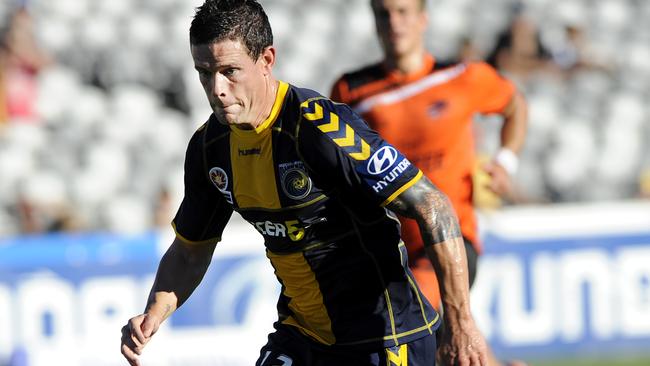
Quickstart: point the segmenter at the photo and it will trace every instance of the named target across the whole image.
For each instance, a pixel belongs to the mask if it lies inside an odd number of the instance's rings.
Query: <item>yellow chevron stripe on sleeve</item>
[[[346,130],[345,137],[332,139],[338,145],[342,147],[354,146],[355,142],[355,135],[354,131],[351,126],[347,125],[346,126]]]
[[[314,104],[314,112],[312,113],[304,113],[303,116],[307,119],[312,121],[316,121],[322,119],[323,117],[323,109],[319,104],[315,103]]]
[[[310,113],[303,113],[304,118],[311,121],[318,121],[324,118],[324,112],[322,106],[310,99],[301,103],[301,108],[305,109],[309,108],[310,103],[313,103],[313,107],[314,111]],[[338,115],[332,112],[329,112],[329,122],[317,126],[320,131],[327,134],[337,132],[342,128],[340,120]],[[355,132],[352,127],[344,122],[345,128],[345,133],[344,137],[336,138],[331,139],[339,146],[342,147],[351,147],[355,146]],[[349,153],[349,155],[356,160],[367,160],[370,155],[370,146],[360,137],[361,146],[360,147],[361,152]]]
[[[368,144],[362,139],[361,140],[361,152],[355,153],[350,153],[349,155],[356,160],[366,160],[369,158],[370,154],[370,148]]]
[[[339,130],[339,119],[338,115],[334,114],[335,113],[330,112],[330,122],[326,124],[320,125],[318,127],[321,131],[325,133],[334,132]]]

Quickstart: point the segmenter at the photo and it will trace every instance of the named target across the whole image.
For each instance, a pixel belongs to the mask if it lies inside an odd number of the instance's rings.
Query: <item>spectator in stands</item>
[[[61,232],[71,232],[81,230],[83,226],[80,218],[74,214],[72,209],[67,202],[52,203],[46,204],[42,202],[37,202],[29,199],[22,194],[18,199],[14,208],[16,216],[18,220],[20,232],[24,234],[31,234]]]
[[[5,69],[3,53],[0,50],[0,127],[2,127],[9,119],[7,107],[6,87],[5,80]],[[0,128],[0,132],[2,131]]]
[[[172,200],[172,195],[166,187],[162,187],[159,191],[157,197],[157,201],[155,202],[154,213],[154,226],[161,228],[168,228],[169,224],[172,220],[174,215],[174,210]]]
[[[524,14],[521,6],[515,6],[513,9],[513,19],[508,28],[497,37],[496,44],[492,51],[487,58],[487,62],[497,69],[506,73],[511,77],[524,83],[532,73],[540,72],[557,71],[553,60],[551,51],[546,48],[541,41],[540,35],[536,24]]]
[[[427,19],[424,0],[372,0],[372,5],[378,36],[384,51],[383,61],[344,75],[334,84],[331,99],[350,105],[383,137],[401,151],[449,197],[459,217],[468,260],[471,286],[476,272],[477,257],[481,250],[472,199],[473,195],[472,174],[476,162],[472,134],[472,119],[475,113],[500,114],[504,119],[501,135],[501,149],[485,167],[491,177],[488,186],[495,194],[506,195],[511,189],[511,180],[517,168],[517,154],[524,143],[527,121],[527,104],[513,83],[503,78],[491,67],[483,62],[442,64],[425,50],[424,41]],[[409,265],[428,300],[438,309],[441,305],[437,279],[433,268],[426,262],[418,225],[412,220],[400,216],[402,224],[402,236],[409,252]],[[489,364],[497,364],[494,356]]]
[[[466,62],[472,62],[479,61],[483,59],[481,52],[473,41],[470,37],[463,37],[461,41],[460,48],[458,52],[458,57],[459,61]]]
[[[33,28],[33,20],[26,8],[21,7],[14,12],[7,23],[7,29],[1,34],[0,45],[0,93],[1,102],[0,113],[0,120],[6,120],[16,118],[31,120],[36,117],[35,106],[35,100],[37,96],[37,86],[36,75],[51,63],[51,57],[37,44]]]
[[[553,47],[552,53],[554,62],[564,71],[569,75],[575,71],[586,69],[596,69],[601,71],[610,72],[612,71],[611,67],[612,63],[600,59],[601,57],[594,51],[589,42],[582,26],[575,23],[567,23],[563,28],[564,32],[564,36],[561,42]]]
[[[648,167],[640,173],[639,180],[639,194],[640,198],[649,199],[650,199],[650,167]]]

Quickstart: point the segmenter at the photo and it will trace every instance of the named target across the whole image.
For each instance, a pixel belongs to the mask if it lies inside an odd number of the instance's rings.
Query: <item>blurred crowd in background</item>
[[[0,237],[28,233],[89,230],[133,233],[159,226],[168,226],[183,192],[183,162],[186,144],[193,131],[209,117],[210,109],[194,71],[189,49],[188,32],[192,14],[201,0],[41,0],[19,1],[0,1]],[[516,181],[517,192],[507,204],[582,202],[650,198],[650,1],[641,0],[570,0],[559,2],[547,0],[428,0],[430,20],[427,45],[438,60],[487,60],[520,86],[530,104],[530,129]],[[278,57],[276,76],[295,85],[312,88],[326,95],[341,72],[381,59],[368,0],[261,0],[273,27]],[[475,123],[479,151],[489,154],[497,149],[499,120],[484,117]]]

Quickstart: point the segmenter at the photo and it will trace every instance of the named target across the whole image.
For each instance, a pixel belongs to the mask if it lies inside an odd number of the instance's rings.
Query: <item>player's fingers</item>
[[[140,366],[140,364],[139,360],[136,355],[126,344],[122,344],[121,348],[121,352],[122,354],[129,363],[132,366]]]
[[[129,320],[128,326],[129,326],[132,335],[136,337],[140,344],[145,344],[147,339],[146,338],[142,331],[141,326],[142,323],[146,317],[146,316],[142,315],[141,316],[135,317]]]
[[[503,196],[505,193],[502,186],[495,182],[491,182],[487,184],[483,187],[486,189],[490,192],[498,196]]]
[[[456,358],[456,362],[451,364],[454,364],[452,365],[465,366],[472,366],[470,359],[467,355],[460,355]]]
[[[145,316],[143,323],[142,321],[141,329],[143,334],[146,339],[149,339],[157,330],[157,323],[154,317],[149,316]]]
[[[498,175],[495,175],[488,183],[487,188],[494,193],[498,194],[498,195],[502,196],[508,193],[510,189],[510,183],[507,177]]]
[[[133,335],[129,327],[126,326],[122,328],[122,344],[127,346],[131,351],[137,354],[141,354],[144,344],[140,343],[138,339]]]
[[[479,354],[475,352],[469,355],[469,365],[474,366],[481,366],[483,365],[480,360]]]
[[[481,352],[481,353],[479,356],[479,361],[481,366],[488,366],[488,359],[487,352]]]
[[[121,352],[130,365],[134,366],[138,366],[140,365],[135,352],[136,346],[133,340],[128,326],[124,326],[122,329],[121,348]]]
[[[131,339],[133,346],[132,350],[136,353],[136,354],[141,355],[144,347],[146,343],[140,343],[138,339],[134,336],[132,334]]]

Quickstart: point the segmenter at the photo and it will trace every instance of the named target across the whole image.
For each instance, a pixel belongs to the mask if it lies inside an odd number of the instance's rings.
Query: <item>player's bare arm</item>
[[[523,95],[516,91],[510,101],[501,113],[504,119],[500,133],[501,137],[501,147],[495,156],[493,161],[484,168],[492,178],[488,187],[490,190],[503,197],[507,197],[511,192],[512,188],[511,180],[516,173],[518,165],[518,155],[522,148],[526,137],[528,114],[528,109],[526,101]]]
[[[401,215],[415,219],[418,223],[427,254],[432,262],[439,280],[446,327],[446,333],[440,346],[440,354],[444,364],[461,365],[487,365],[487,348],[483,338],[476,327],[470,312],[467,261],[459,224],[453,209],[446,196],[433,185],[427,178],[423,177],[415,184],[397,197],[388,207]]]
[[[510,101],[501,113],[504,119],[503,125],[501,131],[501,147],[509,149],[515,153],[519,153],[524,145],[527,130],[528,112],[527,102],[524,97],[520,92],[516,91]]]
[[[161,323],[186,301],[205,275],[210,263],[216,244],[190,245],[176,238],[162,258],[160,262],[154,283],[152,287],[144,313],[130,319],[127,324],[122,328],[121,351],[131,366],[141,365],[138,358],[145,346],[158,329]]]

